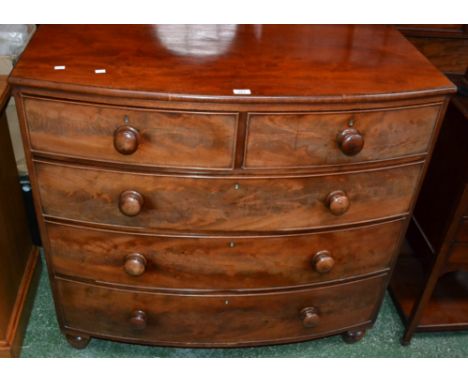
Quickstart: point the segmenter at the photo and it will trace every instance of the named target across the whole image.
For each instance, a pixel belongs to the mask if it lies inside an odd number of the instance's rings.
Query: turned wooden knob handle
[[[337,135],[337,144],[340,149],[345,155],[349,156],[353,156],[358,154],[362,150],[364,143],[364,139],[357,129],[353,128],[346,128]]]
[[[348,197],[344,191],[339,190],[331,192],[327,197],[326,203],[331,213],[335,215],[342,215],[348,210],[350,206],[350,202]]]
[[[330,272],[330,271],[333,267],[335,263],[335,261],[328,250],[323,250],[318,252],[314,255],[314,256],[312,260],[313,266],[314,268],[317,272],[322,274]]]
[[[300,313],[303,324],[303,326],[307,328],[311,328],[315,327],[319,324],[320,318],[319,314],[318,313],[318,309],[314,307],[307,307],[303,309],[302,309]]]
[[[124,268],[127,274],[131,276],[139,276],[143,274],[145,272],[146,268],[146,260],[144,256],[138,253],[133,253],[128,255],[127,255],[125,259]]]
[[[125,191],[120,194],[119,200],[119,208],[122,214],[129,216],[135,216],[140,213],[143,206],[144,201],[143,196],[139,193],[135,191]]]
[[[139,132],[134,128],[130,126],[125,125],[120,127],[115,130],[114,135],[114,146],[116,150],[120,153],[124,155],[129,155],[133,153],[137,150],[139,144],[140,136]]]
[[[146,328],[147,321],[147,317],[145,312],[141,310],[135,310],[131,313],[129,321],[130,321],[131,326],[136,329],[141,330]]]

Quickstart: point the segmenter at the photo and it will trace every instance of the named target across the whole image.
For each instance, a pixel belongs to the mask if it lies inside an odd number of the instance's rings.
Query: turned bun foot
[[[411,343],[411,339],[401,338],[400,341],[401,345],[404,346],[409,346]]]
[[[366,332],[366,330],[362,329],[363,330],[349,331],[342,334],[343,341],[349,344],[355,343],[361,340],[364,336]]]
[[[77,349],[82,349],[86,348],[90,341],[90,337],[89,336],[77,335],[71,335],[67,334],[65,335],[67,340],[71,346]]]

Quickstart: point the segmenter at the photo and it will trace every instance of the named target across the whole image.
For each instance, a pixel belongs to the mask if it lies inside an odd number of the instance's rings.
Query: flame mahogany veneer
[[[83,349],[92,337],[150,344],[204,347],[246,346],[300,341],[341,333],[347,343],[359,340],[376,318],[438,131],[453,85],[391,26],[276,26],[272,25],[140,26],[41,26],[10,76],[16,98],[60,326],[72,345]]]

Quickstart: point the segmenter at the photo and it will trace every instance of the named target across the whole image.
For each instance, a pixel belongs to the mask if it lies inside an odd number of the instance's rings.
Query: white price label
[[[238,95],[251,95],[251,90],[249,89],[233,89],[233,94]]]

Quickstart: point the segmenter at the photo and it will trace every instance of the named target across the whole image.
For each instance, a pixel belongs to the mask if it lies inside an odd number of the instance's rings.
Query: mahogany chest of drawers
[[[360,339],[376,318],[438,131],[453,85],[392,27],[348,26],[144,26],[41,26],[11,75],[18,107],[59,322],[71,345],[83,348],[92,337],[151,344],[183,346],[245,346],[300,341],[341,333],[348,342]]]

